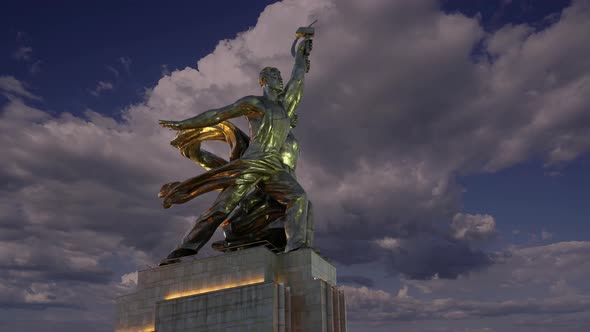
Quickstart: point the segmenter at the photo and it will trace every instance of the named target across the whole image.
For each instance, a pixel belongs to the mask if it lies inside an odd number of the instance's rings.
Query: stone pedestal
[[[346,332],[346,313],[343,293],[336,288],[336,268],[311,249],[307,248],[284,254],[274,254],[263,246],[249,249],[226,253],[222,255],[169,265],[138,272],[138,287],[135,293],[119,297],[117,301],[115,332],[145,332],[149,331],[166,332],[210,331],[295,332]]]

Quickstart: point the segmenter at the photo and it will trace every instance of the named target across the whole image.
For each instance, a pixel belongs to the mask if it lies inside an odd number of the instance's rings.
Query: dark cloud
[[[338,276],[338,283],[341,284],[350,284],[363,286],[368,287],[373,287],[374,283],[374,281],[370,278],[369,278],[362,276],[358,276],[351,275],[347,276]]]
[[[62,304],[58,303],[52,304],[36,304],[20,303],[8,302],[4,303],[0,301],[0,309],[16,309],[39,310],[45,310],[49,308],[53,308],[74,309],[78,310],[83,309],[78,306],[71,304]]]
[[[516,315],[525,315],[562,314],[584,312],[590,311],[590,299],[586,296],[576,296],[569,298],[555,298],[543,300],[519,300],[500,302],[470,301],[463,301],[452,299],[442,299],[430,301],[422,301],[409,297],[392,296],[388,293],[371,290],[365,287],[357,288],[343,286],[347,296],[351,300],[347,300],[352,316],[357,319],[367,320],[376,319],[388,321],[427,319],[455,320],[473,318],[485,318]]]
[[[382,239],[378,241],[379,245],[386,249],[385,259],[385,263],[389,271],[393,274],[401,273],[405,278],[414,279],[430,279],[434,277],[447,279],[448,278],[454,279],[463,274],[490,266],[494,262],[489,254],[483,252],[469,247],[467,243],[452,239],[444,239],[426,234],[415,238],[400,240],[397,246],[390,245]]]
[[[379,250],[370,242],[366,240],[356,240],[349,238],[339,239],[332,235],[323,236],[319,235],[314,237],[314,247],[317,247],[321,255],[337,263],[348,265],[364,263],[379,260],[381,256]]]
[[[83,320],[74,316],[63,320],[56,320],[24,318],[19,320],[15,319],[0,321],[0,328],[9,331],[36,331],[41,330],[53,332],[72,331],[104,332],[112,332],[113,328],[112,324],[105,322],[97,321],[90,325],[87,320]]]
[[[403,285],[396,294],[368,287],[350,286],[342,286],[347,295],[347,304],[351,318],[372,322],[378,325],[401,324],[405,321],[427,320],[476,322],[496,328],[499,321],[509,318],[509,326],[516,326],[525,331],[537,331],[541,326],[533,322],[545,322],[544,330],[551,331],[559,330],[574,331],[576,327],[585,326],[582,322],[587,321],[590,316],[590,294],[584,285],[590,266],[587,261],[590,254],[590,242],[562,242],[541,246],[511,249],[484,272],[474,272],[457,279],[430,278],[422,280],[402,280]],[[391,248],[397,246],[395,241],[381,243]],[[562,272],[554,273],[558,269]]]

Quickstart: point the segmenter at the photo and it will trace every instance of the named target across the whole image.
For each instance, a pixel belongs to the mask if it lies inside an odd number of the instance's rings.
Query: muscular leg
[[[285,219],[285,231],[287,238],[287,245],[284,252],[286,252],[310,245],[312,240],[308,238],[308,222],[308,200],[307,195],[294,176],[285,171],[281,171],[272,176],[261,184],[264,191],[277,201],[286,206]]]
[[[203,247],[212,236],[217,228],[227,217],[252,188],[256,185],[256,182],[246,184],[236,185],[225,188],[220,194],[210,209],[198,218],[192,229],[190,229],[184,237],[180,245],[168,255],[167,259],[163,261],[160,265],[176,262],[179,257],[197,254],[199,249]]]

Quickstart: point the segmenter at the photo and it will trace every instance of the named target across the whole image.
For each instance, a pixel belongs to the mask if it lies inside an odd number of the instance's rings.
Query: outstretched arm
[[[253,96],[248,96],[242,98],[230,105],[217,109],[208,110],[194,117],[179,121],[172,121],[160,120],[159,124],[163,127],[171,128],[176,130],[195,129],[215,125],[221,122],[229,119],[251,114],[263,112],[260,108],[256,107],[258,100]]]
[[[309,55],[312,48],[312,39],[306,38],[299,46],[295,58],[295,62],[290,79],[286,86],[284,91],[283,104],[290,118],[295,114],[295,110],[301,99],[303,92],[303,82],[305,73],[309,70]]]

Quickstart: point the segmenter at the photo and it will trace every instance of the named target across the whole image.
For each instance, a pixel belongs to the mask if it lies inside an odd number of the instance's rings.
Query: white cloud
[[[483,240],[491,238],[496,233],[496,224],[494,219],[491,215],[469,214],[459,213],[454,216],[451,224],[451,228],[453,232],[453,236],[457,239],[469,241],[478,240]]]
[[[112,90],[114,87],[112,83],[107,81],[99,81],[94,89],[90,91],[91,94],[95,96],[98,96],[104,91]]]
[[[121,277],[121,285],[126,286],[136,286],[137,284],[138,272],[136,271],[137,272],[133,272],[125,274]]]
[[[16,77],[10,76],[5,75],[0,77],[0,91],[6,96],[10,98],[12,96],[23,97],[34,100],[41,100],[41,97],[35,95],[30,92],[25,88],[25,84],[15,78]]]
[[[401,245],[399,239],[397,239],[389,237],[386,237],[381,239],[375,240],[375,243],[379,246],[384,249],[393,250],[399,249]]]

